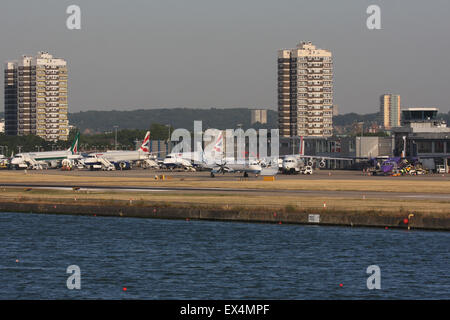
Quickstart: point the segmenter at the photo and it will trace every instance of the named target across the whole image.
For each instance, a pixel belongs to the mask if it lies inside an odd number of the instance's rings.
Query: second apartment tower
[[[285,137],[305,136],[324,137],[332,136],[333,89],[333,69],[332,52],[318,48],[310,42],[300,42],[295,49],[283,49],[278,51],[278,119],[280,132],[280,136]]]

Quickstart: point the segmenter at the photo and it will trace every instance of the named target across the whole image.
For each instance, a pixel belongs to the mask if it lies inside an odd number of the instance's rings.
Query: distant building
[[[167,155],[169,154],[171,149],[167,140],[150,140],[149,143],[149,152],[152,153],[156,154],[158,158],[163,158]]]
[[[332,135],[333,75],[333,69],[332,52],[318,48],[310,42],[300,42],[295,49],[283,49],[278,51],[278,124],[280,132],[280,137],[310,136],[317,137],[326,137]]]
[[[436,119],[439,110],[436,108],[408,108],[404,110],[402,110],[402,117],[401,121],[402,125],[406,125],[410,123],[428,122],[431,120]]]
[[[338,105],[333,105],[332,110],[333,110],[332,115],[334,116],[338,116],[339,114]]]
[[[399,127],[400,125],[401,113],[400,115],[401,102],[400,95],[390,94],[385,94],[380,97],[380,111],[381,123],[385,129],[389,130],[395,127]]]
[[[258,122],[261,124],[266,124],[267,122],[267,110],[263,109],[252,109],[251,112],[251,124],[253,124]]]
[[[375,124],[377,123],[372,123],[368,126],[367,131],[369,133],[376,133],[380,131],[379,129],[379,125]]]
[[[57,58],[46,52],[39,52],[36,57],[24,56],[18,61],[10,61],[6,63],[4,72],[5,78],[5,132],[9,135],[37,135],[47,140],[67,140],[69,132],[68,125],[67,74],[67,61]]]

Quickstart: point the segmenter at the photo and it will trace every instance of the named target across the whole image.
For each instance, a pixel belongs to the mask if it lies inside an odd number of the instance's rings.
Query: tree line
[[[67,141],[47,141],[40,137],[35,135],[17,136],[8,136],[4,134],[0,134],[0,154],[10,157],[12,153],[16,154],[20,152],[50,151],[59,150],[65,150],[71,147],[79,130],[71,130]],[[95,150],[99,151],[114,150],[116,145],[116,130],[102,133],[89,135],[85,134],[80,135],[78,146],[80,151],[90,151]],[[136,145],[140,146],[143,140],[145,135],[148,130],[140,129],[122,129],[117,131],[117,150],[135,150]],[[159,124],[153,123],[149,129],[151,133],[150,140],[167,140],[169,136],[169,132],[172,133],[174,128]]]

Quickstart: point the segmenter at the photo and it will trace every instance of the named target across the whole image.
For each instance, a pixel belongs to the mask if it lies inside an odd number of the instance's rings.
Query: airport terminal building
[[[302,154],[310,156],[338,158],[350,158],[353,160],[325,160],[326,168],[335,169],[345,169],[358,168],[358,163],[369,158],[380,157],[391,157],[394,149],[394,141],[393,137],[359,136],[331,136],[333,137],[322,138],[304,137],[280,138],[280,155]]]
[[[402,127],[393,128],[392,131],[395,142],[394,156],[417,157],[423,163],[432,169],[436,169],[440,166],[444,166],[446,172],[450,172],[450,129],[444,121],[437,119],[438,108],[410,108],[402,111]]]

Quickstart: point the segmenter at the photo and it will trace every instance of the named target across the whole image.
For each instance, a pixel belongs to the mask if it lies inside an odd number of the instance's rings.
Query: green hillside
[[[75,125],[82,132],[88,132],[95,133],[113,131],[115,125],[119,125],[119,129],[131,129],[148,130],[152,124],[169,125],[174,128],[185,128],[192,131],[194,120],[202,120],[203,124],[203,129],[210,128],[224,129],[235,128],[241,123],[244,129],[250,127],[250,109],[246,108],[240,108],[220,109],[216,108],[208,109],[169,108],[167,109],[144,109],[129,111],[88,111],[72,113],[69,114],[69,121],[71,125]],[[369,124],[377,121],[378,113],[362,114],[350,113],[333,117],[333,125],[344,127],[350,126],[356,122],[362,122]],[[264,125],[253,125],[252,128],[277,128],[277,112],[274,110],[268,110],[267,114],[268,118],[268,123]],[[438,118],[445,120],[450,124],[450,112],[438,114]],[[0,111],[0,118],[3,118],[4,113]]]
[[[236,128],[238,124],[242,124],[243,128],[250,127],[250,109],[244,108],[216,109],[203,109],[173,108],[168,109],[155,109],[127,111],[89,111],[69,114],[69,123],[78,127],[83,132],[86,128],[97,132],[113,130],[114,125],[118,125],[122,129],[148,129],[152,123],[156,123],[166,125],[170,125],[175,128],[185,128],[189,130],[193,129],[194,120],[202,120],[203,124],[203,129],[210,128],[224,129],[231,128]],[[268,123],[263,127],[275,128],[277,123],[277,112],[272,110],[268,110]]]

